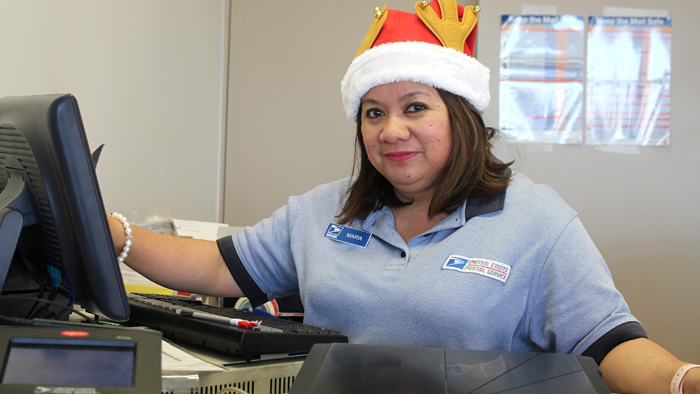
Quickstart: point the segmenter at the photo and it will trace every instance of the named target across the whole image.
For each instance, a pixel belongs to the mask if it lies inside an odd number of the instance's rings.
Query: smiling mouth
[[[417,152],[389,152],[391,153],[386,153],[385,156],[388,160],[396,162],[402,162],[407,160],[417,155]]]

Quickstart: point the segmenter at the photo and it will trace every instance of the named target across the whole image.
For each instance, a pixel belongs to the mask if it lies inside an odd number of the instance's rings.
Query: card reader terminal
[[[0,379],[0,393],[29,393],[64,394],[69,393],[92,394],[112,394],[161,393],[161,333],[151,330],[90,325],[86,324],[61,327],[38,327],[16,326],[0,327],[0,359],[2,363]]]

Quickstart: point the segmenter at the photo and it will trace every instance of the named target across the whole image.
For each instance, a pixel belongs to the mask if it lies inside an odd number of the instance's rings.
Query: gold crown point
[[[469,6],[464,8],[472,10],[469,12],[464,12],[462,17],[459,16],[459,6],[456,0],[437,0],[439,4],[441,12],[440,17],[435,10],[429,7],[422,7],[420,2],[416,3],[415,9],[417,15],[425,25],[439,40],[442,45],[464,53],[465,42],[477,24],[478,18],[478,13],[477,8]]]
[[[382,14],[382,12],[379,7],[375,7],[373,10],[374,15],[377,19],[381,18]]]
[[[476,5],[474,8],[474,9],[478,14],[481,10],[481,9],[479,5]]]
[[[420,2],[421,6],[424,8],[428,6],[428,1],[424,0],[425,1]]]

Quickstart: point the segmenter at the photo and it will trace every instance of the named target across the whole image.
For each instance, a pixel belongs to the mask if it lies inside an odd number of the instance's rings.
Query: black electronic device
[[[95,172],[95,166],[88,144],[76,98],[69,94],[0,98],[0,283],[4,297],[10,294],[18,294],[77,301],[88,311],[116,321],[126,321],[129,316],[129,307]],[[0,303],[0,315],[16,317],[45,317],[31,313],[37,310],[36,303],[16,300]]]
[[[602,379],[597,365],[592,358],[564,354],[461,350],[436,348],[419,348],[364,345],[358,344],[317,344],[311,349],[288,394],[367,393],[476,394],[506,393],[511,394],[611,394]]]
[[[165,337],[188,342],[246,357],[250,359],[257,359],[264,355],[288,355],[307,354],[315,343],[348,342],[348,338],[339,332],[276,317],[256,314],[252,312],[206,305],[199,301],[180,296],[148,294],[128,294],[131,308],[131,318],[128,324],[141,325],[161,331]],[[235,319],[247,321],[260,321],[260,326],[256,328],[242,328],[220,321]],[[200,317],[190,317],[194,314]]]
[[[0,327],[0,359],[2,363],[0,379],[0,394],[43,393],[157,394],[161,392],[161,334],[155,331],[129,328],[102,327],[89,325],[60,327]]]

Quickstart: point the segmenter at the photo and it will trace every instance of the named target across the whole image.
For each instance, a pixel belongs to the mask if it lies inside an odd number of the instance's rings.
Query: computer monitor
[[[27,293],[49,298],[61,294],[69,302],[73,299],[91,313],[117,321],[126,321],[129,317],[129,307],[93,163],[77,102],[73,95],[43,95],[36,96],[0,98],[0,282],[3,297]],[[0,303],[0,314],[23,317],[37,306],[14,300]]]

